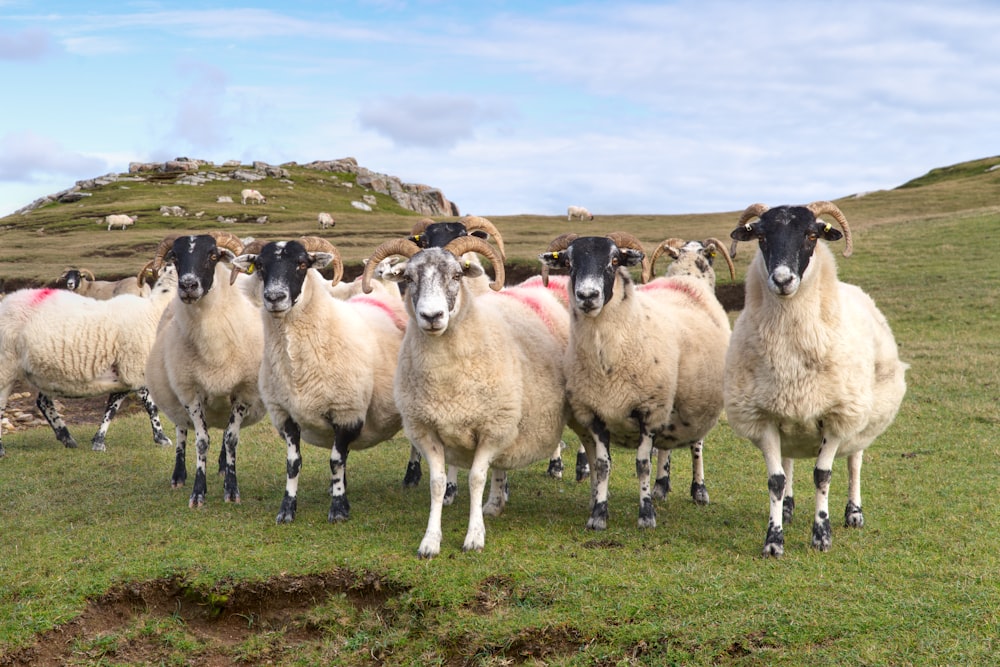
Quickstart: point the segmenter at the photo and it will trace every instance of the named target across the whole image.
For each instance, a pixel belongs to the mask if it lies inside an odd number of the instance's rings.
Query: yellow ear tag
[[[716,256],[716,252],[712,251],[709,254],[710,257],[714,259]]]
[[[552,258],[554,259],[558,259],[559,255],[559,253],[557,252],[553,252],[552,254]]]
[[[832,224],[827,222],[824,228],[824,233],[828,233],[831,229],[832,228]]]
[[[466,269],[470,268],[471,264],[471,261],[466,260],[464,265],[465,269]]]
[[[414,241],[419,242],[421,235],[418,234],[413,237],[414,239]]]
[[[254,271],[254,265],[250,264],[247,268],[245,272],[247,275],[251,275]]]

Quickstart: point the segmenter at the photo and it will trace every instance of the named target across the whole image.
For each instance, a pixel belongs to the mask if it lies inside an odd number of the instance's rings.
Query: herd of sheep
[[[793,459],[815,458],[812,546],[823,552],[832,546],[828,496],[833,458],[847,456],[849,476],[845,526],[862,527],[860,474],[863,452],[893,421],[907,387],[895,340],[883,315],[860,288],[840,282],[829,243],[845,239],[845,257],[853,250],[850,229],[842,212],[829,201],[806,206],[749,206],[731,233],[732,251],[712,237],[702,242],[666,239],[649,254],[631,234],[560,235],[539,253],[542,274],[516,285],[505,286],[503,238],[489,220],[469,216],[456,222],[421,221],[407,237],[387,240],[372,251],[358,280],[342,284],[343,265],[336,247],[321,237],[246,243],[227,231],[165,238],[135,279],[102,285],[80,270],[67,270],[64,289],[24,289],[0,301],[0,418],[15,382],[26,381],[37,390],[37,406],[65,446],[76,447],[51,398],[109,395],[107,412],[91,446],[102,451],[109,422],[128,392],[137,392],[148,412],[155,444],[170,445],[157,416],[162,410],[177,427],[172,486],[187,484],[187,434],[195,434],[196,463],[189,506],[200,507],[208,498],[209,429],[222,429],[219,459],[224,501],[238,502],[237,459],[240,429],[268,416],[286,446],[286,487],[276,521],[294,521],[303,442],[330,450],[330,522],[349,519],[346,468],[349,451],[375,446],[403,431],[413,447],[403,484],[416,485],[422,457],[429,469],[430,513],[417,555],[430,559],[442,551],[441,508],[455,499],[458,467],[468,470],[469,518],[463,550],[485,548],[484,515],[500,515],[508,499],[507,473],[549,459],[551,474],[559,475],[565,427],[580,437],[576,478],[590,477],[589,530],[607,528],[611,444],[636,450],[639,527],[656,527],[654,500],[669,490],[670,451],[683,446],[693,454],[691,497],[698,504],[708,503],[703,456],[705,440],[724,412],[733,431],[759,448],[767,466],[770,510],[763,555],[780,557],[793,508]],[[747,273],[745,306],[733,326],[715,295],[714,257],[722,255],[734,276],[732,257],[739,241],[758,243]],[[655,261],[665,253],[673,260],[663,276],[655,277]],[[570,206],[569,216],[593,217]]]

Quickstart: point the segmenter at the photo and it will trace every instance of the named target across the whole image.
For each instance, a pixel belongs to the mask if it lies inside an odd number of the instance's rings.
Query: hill
[[[0,220],[0,291],[28,285],[52,284],[66,265],[84,266],[103,279],[120,278],[138,271],[165,235],[227,228],[242,237],[278,239],[316,233],[327,237],[342,251],[349,278],[355,276],[371,250],[385,238],[407,234],[414,221],[426,215],[442,220],[456,218],[460,211],[439,190],[426,186],[403,184],[397,178],[371,172],[350,159],[273,166],[264,164],[216,166],[199,160],[178,159],[170,170],[135,163],[127,174],[110,174],[87,181],[47,201],[37,202]],[[1000,211],[1000,158],[995,156],[937,169],[895,188],[835,199],[857,232],[873,225],[952,215],[959,212]],[[691,215],[607,215],[590,222],[568,222],[561,216],[491,216],[489,211],[474,211],[490,217],[503,233],[508,251],[510,280],[537,271],[537,253],[555,236],[569,230],[585,234],[627,229],[650,246],[669,236],[727,239],[738,212]],[[100,221],[112,212],[138,216],[134,227],[109,232]],[[254,187],[268,196],[266,205],[241,205],[239,195],[243,187]],[[316,216],[321,210],[333,214],[336,227],[320,233]],[[180,206],[187,214],[181,217],[161,214],[161,206]],[[352,202],[367,203],[371,211],[358,210]]]

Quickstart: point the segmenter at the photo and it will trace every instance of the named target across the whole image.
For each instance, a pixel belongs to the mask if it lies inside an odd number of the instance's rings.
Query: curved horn
[[[241,240],[234,234],[230,232],[214,230],[207,233],[214,238],[217,246],[231,251],[236,255],[242,254],[244,246]]]
[[[78,269],[81,275],[82,276],[88,279],[92,282],[96,280],[95,276],[90,270],[81,268],[82,269]]]
[[[842,254],[845,258],[850,257],[853,251],[853,243],[852,234],[846,218],[839,208],[833,203],[829,201],[816,201],[806,206],[817,218],[821,215],[828,214],[832,216],[840,225],[844,231],[845,243],[845,248]]]
[[[724,258],[728,266],[731,276],[731,280],[735,280],[735,269],[731,258],[725,247],[721,241],[713,237],[708,237],[702,244],[707,248],[709,244],[715,244],[715,245]]]
[[[649,258],[637,237],[627,232],[620,231],[607,234],[607,237],[611,239],[619,248],[627,248],[637,250],[643,253],[641,268],[641,274],[642,282],[646,283],[646,277],[650,275],[651,271],[649,263]]]
[[[736,226],[744,225],[754,218],[759,217],[768,210],[768,206],[762,203],[755,203],[747,207],[740,216]],[[733,238],[730,249],[729,254],[731,258],[735,258],[738,241]]]
[[[642,281],[644,283],[648,282],[655,276],[655,264],[657,260],[663,253],[668,248],[680,249],[685,243],[683,239],[672,237],[664,240],[660,242],[651,254],[649,261],[649,275],[643,276]]]
[[[384,258],[394,255],[400,255],[410,258],[422,249],[408,238],[396,238],[384,242],[374,250],[364,267],[362,275],[362,291],[366,294],[371,293],[372,289],[371,280],[377,266]]]
[[[576,239],[580,237],[577,233],[568,232],[560,235],[553,239],[547,247],[546,252],[560,252],[566,249]],[[548,275],[549,267],[542,263],[541,272],[541,278],[544,286],[548,287]]]
[[[473,236],[462,236],[452,240],[444,248],[459,258],[467,252],[475,252],[485,256],[491,261],[494,271],[494,279],[490,284],[491,289],[498,291],[503,288],[505,280],[505,271],[503,263],[503,259],[498,250],[481,238]]]
[[[152,275],[157,275],[157,273],[153,271],[153,266],[157,259],[154,258],[145,264],[136,277],[137,283],[137,287],[142,288],[145,283],[145,278],[148,273],[152,273]]]
[[[469,232],[478,230],[484,231],[493,237],[502,258],[506,259],[504,243],[501,234],[491,221],[483,217],[470,215],[460,218],[459,221],[463,223]]]
[[[171,249],[174,242],[178,237],[176,236],[168,236],[161,241],[154,252],[154,255],[150,269],[153,275],[157,275],[163,266],[163,259],[167,252]]]
[[[340,252],[334,245],[325,238],[314,236],[301,236],[299,242],[303,245],[307,252],[326,252],[333,255],[332,267],[334,276],[331,280],[331,285],[337,284],[343,278],[343,265]]]

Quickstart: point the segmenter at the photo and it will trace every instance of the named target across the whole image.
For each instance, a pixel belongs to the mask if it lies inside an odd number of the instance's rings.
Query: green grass
[[[893,200],[885,219],[844,208],[857,231],[853,258],[839,260],[842,277],[869,290],[893,326],[904,359],[911,364],[908,393],[896,422],[867,452],[862,485],[866,525],[858,531],[835,525],[833,550],[821,554],[810,549],[811,462],[799,462],[797,519],[787,527],[785,557],[776,561],[759,557],[767,522],[766,472],[760,453],[721,422],[706,443],[706,476],[712,504],[697,508],[686,494],[690,456],[675,452],[674,493],[658,506],[659,526],[646,532],[636,528],[637,496],[631,450],[615,449],[608,531],[587,532],[587,485],[545,477],[543,462],[511,476],[511,499],[502,517],[487,518],[486,549],[479,554],[462,554],[469,496],[462,477],[458,502],[444,512],[442,554],[429,562],[415,557],[429,510],[427,484],[405,491],[400,485],[408,446],[403,438],[349,456],[351,520],[339,525],[326,524],[328,467],[324,450],[306,448],[296,522],[282,527],[274,523],[284,484],[284,449],[269,423],[244,430],[239,459],[241,505],[221,503],[221,479],[210,478],[208,506],[195,512],[186,507],[189,491],[168,488],[174,451],[152,446],[147,420],[138,415],[117,420],[110,429],[107,453],[62,449],[47,428],[4,436],[8,455],[0,461],[0,662],[25,660],[26,646],[71,664],[174,664],[609,665],[907,665],[992,664],[1000,645],[1000,554],[996,546],[1000,513],[995,491],[1000,485],[1000,371],[996,359],[1000,304],[1000,216],[989,206],[939,215],[919,187],[911,214],[901,220],[905,191],[878,195]],[[515,247],[529,247],[533,222],[496,218]],[[830,496],[835,517],[846,500],[845,465],[838,459]],[[112,608],[122,617],[93,632],[76,632],[72,621],[97,627],[98,611]],[[952,193],[935,184],[942,209],[957,207]],[[732,217],[720,215],[708,235],[723,237]],[[118,604],[132,588],[141,591],[142,603]],[[662,220],[636,222],[645,239]],[[71,429],[86,444],[94,427]],[[69,652],[56,652],[69,634],[76,638]],[[742,275],[751,253],[746,249],[737,262]],[[210,462],[218,452],[219,433],[214,430]],[[658,235],[687,235],[671,227]]]

